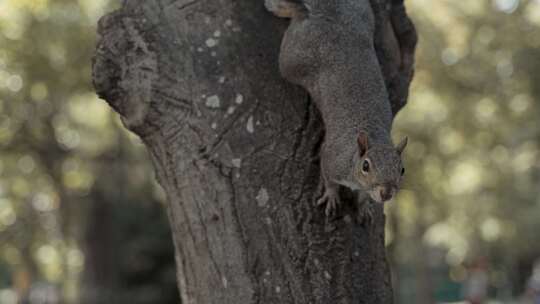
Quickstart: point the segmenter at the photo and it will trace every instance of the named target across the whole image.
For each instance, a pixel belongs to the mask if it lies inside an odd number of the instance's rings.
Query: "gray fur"
[[[292,18],[291,23],[283,38],[279,62],[282,76],[288,80],[305,88],[310,94],[322,115],[326,131],[321,153],[321,167],[325,191],[318,204],[327,203],[327,214],[332,213],[339,203],[338,190],[339,184],[353,189],[367,191],[374,200],[382,201],[379,191],[388,190],[393,194],[397,191],[401,177],[401,157],[391,140],[390,135],[393,118],[392,110],[384,80],[375,50],[373,40],[375,27],[372,9],[369,0],[343,0],[339,1],[313,0],[298,1],[278,0],[266,0],[266,7],[278,16]],[[360,155],[357,139],[361,131],[367,134],[368,145],[366,154]],[[362,163],[367,158],[371,165],[369,174],[361,174]],[[299,10],[291,12],[290,7],[303,7]],[[286,7],[287,10],[280,11],[279,7]]]

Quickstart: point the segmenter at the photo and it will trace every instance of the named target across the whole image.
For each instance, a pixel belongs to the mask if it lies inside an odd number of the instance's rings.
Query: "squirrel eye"
[[[401,171],[401,176],[403,176],[405,172],[405,168],[402,168]]]
[[[368,161],[366,160],[365,159],[362,165],[362,170],[364,173],[368,173],[370,169],[370,166]]]

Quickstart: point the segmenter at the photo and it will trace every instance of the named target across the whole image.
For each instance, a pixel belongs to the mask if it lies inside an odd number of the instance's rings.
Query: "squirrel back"
[[[396,148],[392,143],[390,136],[393,117],[387,90],[375,50],[374,41],[375,20],[369,1],[347,0],[343,1],[309,0],[266,0],[266,7],[278,16],[291,18],[291,22],[283,38],[279,61],[281,75],[288,80],[305,88],[321,113],[325,126],[325,137],[321,152],[321,169],[326,191],[318,203],[327,203],[327,210],[335,208],[339,203],[338,190],[339,184],[355,190],[365,190],[375,200],[380,202],[388,200],[397,192],[403,169],[400,156],[406,144],[406,139]]]

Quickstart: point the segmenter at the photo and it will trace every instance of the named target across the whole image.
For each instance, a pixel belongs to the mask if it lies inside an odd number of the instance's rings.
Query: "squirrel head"
[[[374,200],[381,203],[392,199],[399,189],[400,184],[405,171],[401,159],[401,155],[407,144],[407,136],[396,146],[379,144],[369,145],[367,132],[360,132],[358,139],[358,152],[355,163],[353,175],[355,179],[360,185],[371,197]]]

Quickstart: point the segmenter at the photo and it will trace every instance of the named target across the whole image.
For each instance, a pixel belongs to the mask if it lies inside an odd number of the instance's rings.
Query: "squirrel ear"
[[[357,140],[359,151],[360,158],[361,157],[363,157],[366,153],[368,149],[368,136],[366,132],[362,131],[360,131]]]
[[[267,10],[271,12],[275,15],[279,17],[286,18],[292,18],[300,15],[306,11],[306,8],[302,0],[265,0],[265,6]]]
[[[405,137],[396,147],[398,154],[401,155],[407,145],[408,141],[408,137]]]

